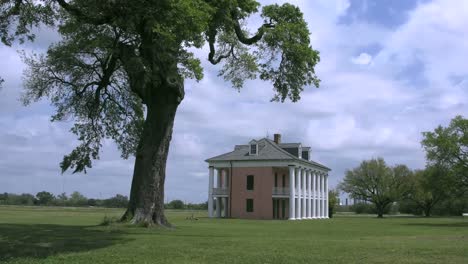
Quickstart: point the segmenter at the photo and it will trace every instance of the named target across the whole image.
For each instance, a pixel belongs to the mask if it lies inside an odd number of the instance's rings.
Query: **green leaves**
[[[309,37],[310,33],[304,20],[302,12],[296,7],[289,4],[283,4],[282,6],[274,5],[264,7],[262,14],[265,23],[275,25],[271,28],[265,29],[265,34],[261,41],[258,45],[263,59],[260,65],[260,79],[271,81],[277,93],[273,99],[275,101],[283,101],[288,97],[294,102],[300,99],[300,94],[303,90],[304,86],[310,85],[319,86],[319,80],[315,74],[314,66],[320,61],[319,53],[310,47],[310,41]]]
[[[14,41],[18,40],[22,45],[26,40],[30,41],[34,40],[35,34],[30,31],[41,24],[49,26],[54,25],[55,20],[57,17],[57,13],[50,1],[18,0],[2,0],[0,3],[0,39],[2,43],[10,47]]]
[[[25,56],[24,60],[29,67],[25,73],[25,89],[22,100],[27,104],[48,97],[57,112],[52,116],[52,121],[74,120],[75,124],[70,131],[76,135],[81,143],[70,154],[65,156],[61,164],[62,172],[72,168],[76,172],[86,172],[86,168],[91,168],[93,159],[98,159],[102,141],[106,139],[113,139],[121,151],[123,158],[127,158],[135,153],[139,140],[144,120],[144,108],[141,100],[129,87],[126,74],[119,60],[119,52],[116,42],[121,41],[122,35],[107,25],[95,26],[83,25],[74,20],[70,20],[60,28],[63,40],[51,46],[46,54],[39,55]]]
[[[429,166],[422,170],[417,170],[410,177],[407,183],[409,190],[405,198],[407,200],[413,202],[406,205],[411,208],[411,206],[417,209],[416,213],[423,211],[426,216],[430,216],[433,207],[444,199],[450,197],[451,193],[455,190],[455,185],[450,171],[443,167],[439,166]]]
[[[405,184],[413,173],[404,165],[399,165],[392,167],[387,166],[385,161],[381,158],[364,161],[357,167],[351,170],[347,170],[344,180],[339,186],[341,190],[349,194],[353,198],[359,199],[371,202],[376,205],[377,210],[383,213],[384,208],[391,203],[403,198],[407,190],[407,186]]]
[[[300,100],[300,94],[306,86],[311,85],[318,87],[320,81],[316,75],[314,68],[320,59],[319,52],[313,49],[310,45],[309,31],[307,25],[299,8],[287,3],[280,6],[276,4],[263,7],[261,16],[265,22],[252,37],[241,23],[248,15],[248,11],[254,12],[257,6],[255,1],[242,1],[243,7],[235,7],[235,2],[218,8],[210,24],[209,29],[206,33],[207,39],[210,44],[210,62],[217,64],[222,60],[223,66],[219,73],[226,80],[231,82],[234,88],[240,89],[246,80],[258,78],[271,82],[276,93],[272,100],[284,102],[288,98],[294,102]]]
[[[456,175],[461,186],[468,187],[468,119],[466,119],[461,116],[456,116],[450,123],[448,127],[439,126],[432,132],[423,132],[423,136],[424,138],[421,143],[426,151],[426,157],[431,164],[441,165],[447,167],[450,171]]]
[[[61,164],[62,170],[73,169],[75,173],[91,167],[93,159],[98,159],[102,140],[111,139],[117,143],[124,159],[134,154],[140,139],[144,122],[145,106],[162,98],[176,98],[177,105],[184,98],[183,79],[188,78],[200,80],[204,77],[200,58],[195,56],[194,49],[203,48],[206,41],[210,50],[208,59],[211,63],[221,65],[219,75],[239,90],[245,85],[245,81],[258,78],[272,83],[275,93],[273,101],[298,100],[305,86],[312,85],[318,87],[319,81],[313,69],[319,60],[319,53],[310,46],[309,32],[301,10],[290,4],[264,6],[260,15],[265,21],[252,36],[245,28],[246,19],[259,11],[260,4],[253,0],[164,0],[158,1],[136,0],[72,0],[5,0],[0,3],[0,40],[8,46],[14,41],[34,40],[33,28],[41,25],[56,26],[63,40],[50,46],[46,54],[23,56],[28,68],[25,73],[25,90],[22,101],[27,104],[47,97],[56,109],[51,121],[71,120],[75,123],[71,131],[80,139],[80,145],[65,157]]]

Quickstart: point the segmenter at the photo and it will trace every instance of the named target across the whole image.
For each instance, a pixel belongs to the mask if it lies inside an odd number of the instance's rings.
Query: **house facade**
[[[328,218],[328,173],[331,169],[310,159],[310,147],[306,147],[299,143],[281,143],[281,134],[274,134],[274,141],[266,138],[251,141],[245,145],[236,145],[233,151],[205,160],[209,165],[208,209],[209,217],[243,218],[250,219],[287,219],[291,220],[308,219],[319,219]]]

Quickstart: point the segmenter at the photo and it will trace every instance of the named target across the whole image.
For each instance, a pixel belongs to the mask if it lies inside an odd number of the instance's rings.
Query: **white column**
[[[227,181],[226,176],[227,174],[225,169],[222,169],[221,172],[221,182],[222,182],[221,186],[223,189],[227,187],[226,186]]]
[[[212,194],[214,182],[214,168],[215,167],[211,166],[209,168],[209,181],[208,200],[208,215],[210,218],[213,217],[213,196]]]
[[[316,217],[316,172],[314,171],[312,171],[312,218],[315,219]]]
[[[319,171],[317,174],[317,218],[320,219],[321,217],[321,211],[322,213],[321,206],[322,206],[321,199],[321,175]]]
[[[221,205],[222,207],[221,197],[217,197],[216,200],[216,217],[221,218]],[[217,180],[216,184],[217,188],[221,188],[221,177],[222,169],[217,169]]]
[[[309,169],[307,172],[307,178],[308,186],[307,184],[308,192],[307,202],[308,200],[307,217],[308,219],[312,219],[312,190],[311,186],[312,184],[311,179],[312,181],[311,172]]]
[[[324,192],[324,177],[322,173],[321,174],[321,201],[320,199],[321,203],[321,211],[320,218],[322,218],[323,220],[325,213],[325,205],[324,201],[325,197]]]
[[[325,177],[325,191],[326,193],[325,198],[326,196],[325,203],[325,209],[326,207],[325,214],[325,218],[329,218],[329,200],[328,183],[328,174],[326,174]]]
[[[301,186],[302,185],[301,168],[299,168],[296,170],[297,176],[296,174],[297,184],[297,204],[296,219],[302,219],[302,215],[301,200],[302,191]]]
[[[302,219],[307,219],[307,191],[306,193],[307,188],[306,175],[306,171],[303,167],[303,169],[301,169],[302,173],[302,193]]]
[[[295,168],[293,165],[289,165],[289,187],[290,191],[289,198],[289,220],[295,220]]]

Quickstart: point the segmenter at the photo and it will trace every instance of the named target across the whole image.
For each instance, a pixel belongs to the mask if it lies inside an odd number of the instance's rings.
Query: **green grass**
[[[468,263],[468,220],[461,218],[422,218],[398,217],[379,219],[372,217],[340,216],[327,220],[289,221],[263,221],[228,219],[207,219],[202,211],[194,214],[201,219],[195,221],[185,220],[190,212],[168,212],[169,219],[177,227],[173,229],[149,229],[117,224],[106,226],[98,226],[105,216],[109,217],[120,216],[122,210],[89,208],[13,207],[0,207],[0,263],[84,263],[88,264],[107,263],[394,263]]]

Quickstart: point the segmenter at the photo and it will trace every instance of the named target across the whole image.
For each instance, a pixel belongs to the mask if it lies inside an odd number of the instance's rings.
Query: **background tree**
[[[181,200],[173,200],[168,203],[168,208],[171,209],[184,209],[185,206],[183,201]]]
[[[65,206],[67,204],[68,198],[65,192],[62,193],[58,195],[57,196],[56,201],[58,205],[59,205]]]
[[[388,206],[399,199],[404,196],[406,192],[405,187],[405,182],[411,174],[411,171],[404,165],[398,165],[392,168],[388,167],[382,158],[378,158],[362,162],[359,167],[347,171],[344,180],[340,183],[339,188],[350,195],[350,197],[361,200],[370,202],[374,204],[378,217],[381,218]]]
[[[309,32],[301,10],[290,4],[263,6],[260,15],[264,22],[252,35],[244,24],[249,16],[259,12],[260,4],[252,0],[225,1],[199,0],[188,1],[172,0],[149,1],[145,0],[103,0],[99,1],[83,0],[5,0],[0,3],[0,38],[4,44],[9,45],[16,39],[22,40],[35,38],[30,29],[41,23],[58,28],[63,40],[50,46],[46,54],[26,57],[25,62],[30,66],[25,75],[25,91],[23,99],[26,104],[48,97],[57,110],[51,121],[74,118],[75,124],[71,131],[76,134],[81,142],[61,163],[62,170],[85,171],[92,166],[92,159],[98,159],[102,140],[108,138],[115,140],[124,157],[136,155],[129,205],[122,219],[138,223],[168,225],[164,212],[164,188],[166,163],[176,111],[184,96],[184,78],[202,79],[203,73],[200,60],[191,52],[195,48],[201,48],[206,44],[209,49],[208,62],[221,65],[219,74],[239,90],[246,80],[258,78],[271,82],[275,93],[273,101],[299,100],[304,86],[313,85],[318,87],[319,81],[313,70],[320,56],[310,45]]]
[[[439,126],[432,132],[423,132],[423,136],[422,145],[426,151],[426,157],[430,164],[436,164],[448,168],[458,180],[457,183],[463,192],[468,191],[468,119],[466,119],[461,116],[456,116],[450,123],[448,127]]]
[[[55,197],[52,193],[45,191],[41,191],[43,192],[39,192],[36,194],[37,204],[40,205],[49,205],[53,203],[55,199]]]
[[[71,194],[69,199],[68,199],[67,203],[72,206],[86,206],[88,201],[88,199],[83,195],[80,192],[76,191]]]
[[[105,199],[103,203],[103,206],[107,207],[124,208],[128,206],[128,201],[129,203],[128,197],[120,194],[117,194],[117,195],[108,199]]]
[[[7,204],[8,198],[8,193],[4,192],[6,193],[0,193],[0,204]]]
[[[329,207],[329,217],[332,218],[334,213],[335,213],[336,206],[339,205],[339,190],[337,189],[330,189],[329,192],[329,201],[328,199]]]
[[[409,187],[409,191],[405,198],[413,202],[416,207],[423,212],[426,217],[430,216],[435,205],[442,201],[444,199],[449,197],[454,188],[454,184],[450,172],[446,169],[439,166],[430,166],[423,170],[415,171],[408,181]]]

